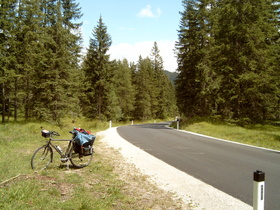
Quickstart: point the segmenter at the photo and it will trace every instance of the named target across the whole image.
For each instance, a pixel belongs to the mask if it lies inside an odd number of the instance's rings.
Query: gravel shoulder
[[[149,181],[165,191],[172,194],[174,200],[180,200],[182,209],[213,209],[220,210],[229,209],[227,210],[236,209],[252,209],[252,207],[231,196],[226,194],[207,184],[171,166],[149,154],[120,137],[117,132],[116,128],[112,128],[105,131],[100,132],[97,134],[99,137],[101,142],[119,151],[123,157],[123,164],[129,164],[135,166],[135,170],[138,170],[142,174],[146,176]],[[123,172],[125,177],[127,174],[127,170]],[[132,169],[130,168],[129,172],[133,173]]]

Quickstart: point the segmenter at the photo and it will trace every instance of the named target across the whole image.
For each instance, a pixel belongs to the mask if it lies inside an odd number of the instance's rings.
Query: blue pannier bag
[[[93,150],[92,146],[94,142],[96,137],[94,135],[83,132],[80,132],[76,130],[73,130],[73,134],[75,135],[74,140],[76,144],[75,147],[75,151],[84,155],[91,155],[93,151]]]
[[[74,139],[77,144],[82,146],[82,145],[86,144],[89,145],[93,145],[95,138],[95,136],[91,134],[88,134],[80,132],[76,130],[74,130],[75,137]]]

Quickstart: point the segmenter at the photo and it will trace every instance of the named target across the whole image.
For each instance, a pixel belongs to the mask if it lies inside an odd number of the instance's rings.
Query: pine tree
[[[161,84],[161,88],[159,102],[159,109],[158,116],[156,116],[160,119],[165,119],[168,117],[173,117],[177,115],[177,110],[175,92],[175,88],[171,81],[168,79],[166,75],[162,75]]]
[[[270,105],[271,110],[268,117],[270,119],[274,119],[279,120],[280,118],[280,34],[279,30],[280,26],[280,5],[279,1],[272,0],[272,10],[273,10],[272,14],[271,21],[278,30],[278,32],[272,40],[274,48],[272,57],[274,57],[274,62],[272,65],[274,68],[272,75],[272,79],[271,81],[273,85],[274,83],[276,88],[275,95],[275,99],[274,103]]]
[[[151,52],[151,58],[150,58],[154,72],[153,73],[153,77],[151,77],[152,86],[151,95],[152,115],[154,119],[158,118],[160,119],[164,119],[168,117],[169,116],[174,116],[175,96],[174,98],[175,94],[174,87],[163,71],[164,71],[163,60],[161,56],[160,55],[160,51],[158,47],[157,42],[154,42],[154,45]]]
[[[42,35],[43,37],[43,29],[41,26],[43,19],[43,15],[40,10],[40,4],[39,0],[34,0],[30,1],[22,0],[18,1],[17,16],[16,32],[15,36],[16,40],[16,70],[19,78],[15,84],[18,90],[17,97],[15,97],[15,101],[17,101],[24,106],[25,119],[28,119],[31,114],[31,110],[35,107],[31,105],[33,105],[34,101],[33,94],[34,96],[34,86],[35,82],[34,79],[36,69],[40,68],[40,64],[42,61],[42,52],[44,52]]]
[[[80,17],[80,12],[76,4],[72,2],[68,8],[63,7],[64,0],[22,0],[18,1],[17,10],[16,39],[17,43],[16,60],[16,70],[21,78],[20,82],[16,82],[19,94],[15,101],[19,101],[24,107],[25,118],[36,117],[40,119],[44,119],[53,120],[57,122],[71,110],[76,110],[78,103],[77,97],[72,97],[77,83],[73,78],[78,74],[78,56],[80,49],[79,43],[81,36],[73,30],[80,28],[80,24],[71,22],[75,17],[75,20]]]
[[[151,75],[153,71],[151,60],[148,58],[142,59],[142,57],[140,56],[137,64],[137,68],[134,74],[133,83],[135,87],[135,106],[134,104],[135,110],[134,115],[135,119],[145,120],[150,119],[152,119],[152,113],[151,94],[150,94],[152,90],[151,81]]]
[[[140,56],[137,66],[133,74],[133,83],[135,91],[134,117],[141,120],[156,119],[166,119],[167,117],[174,116],[176,111],[175,89],[173,85],[164,72],[163,61],[160,55],[160,51],[156,42],[155,42],[153,47],[151,51],[151,56],[144,59]]]
[[[176,88],[177,102],[180,112],[186,116],[201,115],[205,113],[206,106],[205,97],[207,94],[206,88],[208,83],[207,81],[209,73],[209,69],[206,58],[206,50],[210,43],[209,18],[207,12],[207,8],[211,5],[209,1],[183,0],[184,11],[179,14],[181,14],[180,29],[178,32],[178,37],[179,41],[176,43],[178,67],[177,71],[179,72],[178,78],[176,81]],[[200,97],[204,94],[204,98]]]
[[[150,59],[152,63],[153,72],[150,78],[151,80],[151,87],[152,85],[151,92],[151,104],[152,116],[155,120],[160,114],[160,106],[162,106],[162,104],[160,104],[160,102],[162,91],[161,91],[163,87],[162,88],[163,70],[164,70],[162,57],[160,55],[160,51],[158,47],[157,42],[154,42],[153,49],[152,47]]]
[[[57,122],[72,110],[78,110],[78,97],[73,97],[75,91],[79,91],[80,85],[77,79],[79,75],[79,70],[78,66],[79,58],[81,36],[79,32],[80,23],[76,22],[81,16],[79,6],[72,0],[19,0],[17,1],[1,1],[1,27],[0,31],[1,43],[1,56],[0,60],[1,66],[1,80],[7,79],[4,84],[1,81],[1,92],[6,94],[2,97],[3,106],[2,107],[4,111],[2,115],[3,121],[7,112],[9,118],[13,110],[15,121],[19,111],[22,117],[22,110],[26,119],[33,117],[44,119],[53,120]]]
[[[274,53],[274,44],[272,41],[278,32],[276,27],[273,25],[271,20],[275,20],[270,1],[253,1],[249,0],[243,1],[226,0],[219,3],[219,15],[217,24],[218,32],[216,36],[216,54],[213,60],[215,60],[215,72],[222,77],[218,96],[219,100],[219,107],[222,114],[227,118],[242,119],[249,119],[254,121],[265,120],[270,109],[271,104],[276,100],[275,96],[276,86],[272,82],[273,67]]]
[[[1,91],[0,98],[1,102],[2,122],[3,124],[5,121],[5,117],[10,115],[10,101],[13,94],[13,89],[11,88],[14,84],[16,76],[14,67],[15,65],[15,56],[14,49],[15,51],[14,26],[16,22],[15,15],[16,1],[10,1],[0,0],[0,19],[1,17],[0,26],[0,83]]]
[[[131,118],[134,110],[133,104],[134,106],[134,89],[132,83],[132,70],[129,65],[127,60],[125,59],[121,61],[117,61],[115,65],[116,65],[115,77],[114,88],[116,92],[118,98],[119,104],[121,111],[121,118],[119,119],[126,120],[127,120]]]
[[[81,69],[79,64],[81,57],[80,53],[82,48],[81,46],[82,42],[81,27],[82,23],[77,21],[82,17],[81,9],[78,3],[75,2],[75,0],[62,0],[63,19],[63,28],[65,32],[64,39],[65,37],[65,42],[62,46],[65,48],[65,52],[63,56],[66,66],[64,70],[60,76],[65,82],[63,87],[65,94],[68,107],[67,110],[69,115],[69,110],[72,115],[78,116],[81,114],[80,107],[79,93],[83,85],[81,81],[83,81],[81,74]]]
[[[88,110],[84,110],[88,116],[93,118],[97,117],[101,119],[108,117],[106,112],[109,105],[109,95],[115,95],[109,91],[113,90],[111,88],[111,80],[113,77],[113,73],[110,66],[108,51],[112,43],[110,35],[107,32],[107,28],[100,17],[97,25],[92,32],[93,38],[90,38],[90,43],[87,54],[85,60],[84,69],[86,76],[87,80],[86,82],[88,86],[86,92],[87,99],[87,103],[91,105],[92,108]],[[88,108],[91,106],[87,106]]]
[[[180,112],[187,116],[219,114],[225,118],[233,118],[241,122],[245,120],[258,121],[275,118],[279,104],[279,9],[279,5],[274,1],[270,1],[264,0],[260,1],[244,0],[246,1],[225,0],[221,1],[207,0],[183,0],[184,11],[181,14],[180,30],[178,32],[179,40],[176,45],[177,49],[178,70],[179,74],[176,84],[176,92],[178,104]]]

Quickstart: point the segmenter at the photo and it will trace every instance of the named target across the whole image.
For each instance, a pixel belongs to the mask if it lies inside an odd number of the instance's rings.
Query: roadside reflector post
[[[109,124],[109,128],[112,128],[112,121],[110,119]]]
[[[253,210],[264,210],[264,205],[265,187],[265,173],[261,171],[257,170],[258,171],[255,171],[253,176],[254,176],[253,194]]]
[[[131,122],[131,125],[133,125],[133,119]]]
[[[181,118],[177,116],[175,117],[175,121],[177,121],[177,130],[179,130],[180,124],[180,120]]]

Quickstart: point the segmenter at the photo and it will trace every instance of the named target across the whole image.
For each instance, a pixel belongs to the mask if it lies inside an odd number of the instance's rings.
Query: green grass
[[[97,132],[96,131],[102,130],[108,127],[108,123],[92,122],[86,120],[82,120],[74,125],[66,122],[60,127],[47,123],[30,122],[25,124],[21,123],[11,123],[0,126],[0,182],[11,179],[11,180],[0,185],[0,209],[92,209],[93,204],[95,209],[111,209],[114,202],[121,202],[127,195],[121,193],[119,189],[123,184],[112,171],[112,166],[102,161],[102,157],[97,153],[91,165],[81,170],[70,169],[70,171],[60,167],[60,163],[58,155],[54,156],[54,161],[47,170],[39,173],[34,173],[30,166],[31,157],[36,148],[44,144],[45,140],[41,135],[40,130],[42,125],[45,129],[54,130],[60,133],[62,138],[71,138],[71,134],[67,133],[75,126],[80,127]],[[92,180],[99,180],[98,183],[92,183]]]
[[[267,148],[275,150],[280,150],[280,127],[275,125],[259,125],[261,124],[253,125],[248,125],[244,127],[241,127],[233,124],[205,119],[197,119],[195,120],[183,121],[180,126],[180,129],[198,133],[214,137],[241,143]]]
[[[47,170],[37,173],[32,170],[30,164],[31,157],[34,151],[45,143],[45,139],[41,135],[41,126],[49,130],[54,130],[60,133],[62,138],[71,138],[71,134],[67,133],[75,126],[90,130],[95,134],[99,131],[109,128],[109,122],[90,121],[85,119],[80,119],[72,123],[72,121],[64,120],[60,126],[44,122],[12,123],[0,124],[0,209],[86,209],[149,209],[156,205],[169,207],[173,205],[171,200],[167,205],[168,197],[158,198],[155,202],[151,199],[150,203],[143,199],[137,190],[132,191],[130,185],[118,174],[114,172],[115,165],[111,162],[116,152],[109,148],[104,147],[97,137],[95,144],[95,154],[92,162],[89,166],[82,169],[66,168],[65,165],[61,165],[58,155],[54,155],[54,161]],[[138,180],[140,177],[133,177],[133,180]],[[103,154],[105,149],[108,154]],[[114,127],[120,124],[113,124]],[[141,179],[141,186],[144,183]]]
[[[37,148],[45,143],[45,139],[41,135],[41,126],[49,130],[54,130],[60,133],[62,138],[71,138],[71,134],[67,133],[75,126],[90,130],[95,134],[99,131],[109,128],[109,122],[90,121],[85,119],[77,119],[74,123],[70,120],[64,120],[60,126],[54,124],[43,122],[8,123],[0,126],[0,209],[94,209],[151,209],[155,208],[168,209],[181,209],[170,202],[170,195],[164,195],[147,183],[146,178],[132,175],[129,170],[124,178],[122,173],[116,173],[116,168],[119,163],[116,157],[117,152],[109,148],[104,147],[98,138],[95,143],[95,154],[92,162],[88,167],[81,169],[68,169],[60,163],[58,155],[54,155],[54,162],[50,164],[49,169],[36,174],[30,167],[30,162],[32,154]],[[230,124],[205,120],[182,122],[181,129],[182,129],[224,139],[273,149],[280,150],[280,134],[279,127],[270,125],[256,125],[244,127],[240,127]],[[112,126],[131,124],[131,122],[121,123],[113,123]],[[142,122],[133,122],[136,124]],[[130,184],[134,181],[134,185]]]

